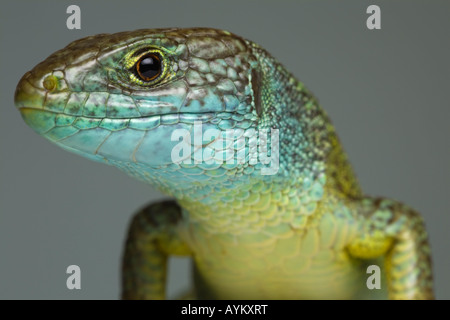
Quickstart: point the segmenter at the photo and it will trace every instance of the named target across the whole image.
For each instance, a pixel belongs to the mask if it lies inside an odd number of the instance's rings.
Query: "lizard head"
[[[165,186],[182,182],[209,183],[222,179],[253,173],[261,174],[261,170],[268,165],[278,151],[278,145],[268,143],[276,140],[270,130],[284,116],[275,110],[267,89],[283,97],[282,83],[294,82],[290,75],[281,73],[270,83],[264,80],[269,69],[262,66],[262,61],[268,61],[261,48],[253,43],[228,32],[212,29],[196,28],[192,29],[153,29],[92,36],[72,42],[65,48],[54,53],[22,77],[15,92],[15,103],[26,123],[39,134],[63,148],[91,159],[112,164],[138,178]],[[268,146],[272,157],[263,164],[258,157],[261,144],[261,130],[265,130]],[[270,66],[274,70],[280,67]]]

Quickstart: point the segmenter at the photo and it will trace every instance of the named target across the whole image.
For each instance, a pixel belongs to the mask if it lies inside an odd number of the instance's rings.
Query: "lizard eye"
[[[145,46],[129,52],[124,57],[121,61],[122,68],[120,68],[120,78],[119,80],[124,87],[133,86],[146,87],[151,88],[168,82],[177,74],[172,71],[172,63],[169,53],[163,49]]]
[[[134,67],[134,73],[141,81],[146,82],[151,82],[158,78],[162,73],[162,66],[161,57],[156,53],[149,53],[139,58]]]

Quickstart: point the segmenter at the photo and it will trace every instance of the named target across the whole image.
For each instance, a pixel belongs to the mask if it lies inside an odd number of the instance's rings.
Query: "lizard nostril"
[[[48,75],[50,76],[45,77],[43,81],[43,87],[48,91],[53,91],[57,88],[58,84],[58,79],[57,77],[53,75]]]

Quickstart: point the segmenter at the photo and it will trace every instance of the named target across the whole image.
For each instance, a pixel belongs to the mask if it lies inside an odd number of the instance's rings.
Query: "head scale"
[[[268,165],[260,162],[257,154],[262,130],[274,129],[290,115],[294,116],[300,111],[299,107],[312,98],[300,86],[298,82],[257,45],[228,32],[214,29],[195,28],[191,29],[154,29],[93,36],[78,40],[53,54],[24,75],[17,87],[15,101],[25,121],[37,132],[63,148],[97,161],[105,161],[140,179],[156,184],[163,189],[174,189],[182,181],[205,185],[250,174],[261,175],[261,169]],[[278,157],[278,144],[270,144],[273,134],[266,132],[270,153]]]

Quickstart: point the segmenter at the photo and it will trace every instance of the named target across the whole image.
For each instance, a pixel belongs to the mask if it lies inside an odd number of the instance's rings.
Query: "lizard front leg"
[[[364,219],[361,234],[348,245],[348,251],[353,257],[365,259],[369,259],[384,256],[388,288],[388,295],[390,299],[434,299],[432,283],[432,270],[429,244],[423,221],[419,214],[405,205],[392,200],[384,199],[364,198],[361,203],[360,210]]]
[[[130,225],[124,253],[122,269],[122,299],[165,299],[166,273],[167,260],[169,255],[191,255],[191,252],[187,245],[179,238],[177,231],[177,226],[181,218],[181,208],[177,205],[175,201],[163,201],[163,202],[152,204],[138,212],[134,217]]]

